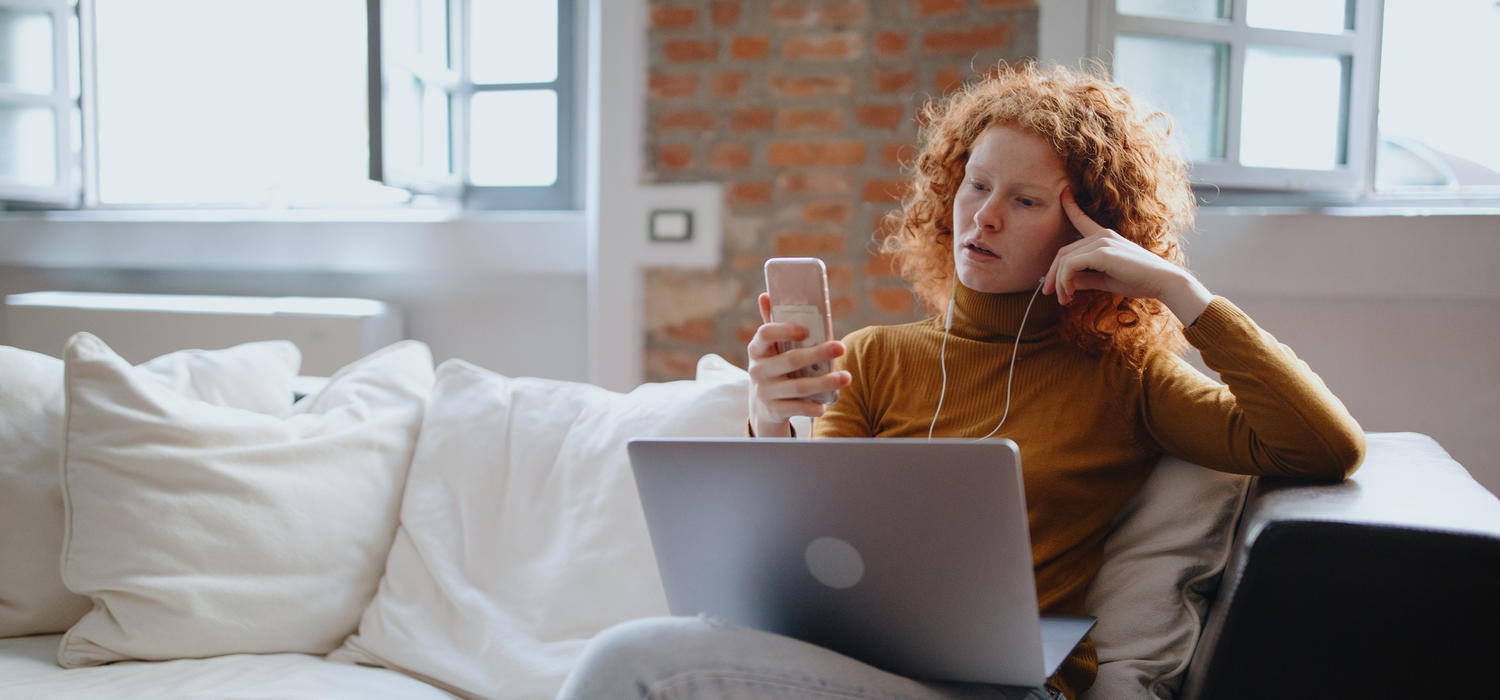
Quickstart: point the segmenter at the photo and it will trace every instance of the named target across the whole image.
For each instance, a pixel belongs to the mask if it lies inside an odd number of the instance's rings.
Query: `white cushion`
[[[1103,564],[1087,595],[1086,607],[1099,621],[1092,634],[1100,664],[1097,680],[1083,698],[1103,700],[1175,697],[1196,646],[1211,597],[1229,557],[1234,530],[1248,491],[1250,477],[1214,471],[1165,456],[1134,498],[1116,518],[1115,525],[1104,545]]]
[[[390,670],[332,663],[311,655],[286,653],[261,655],[240,654],[202,659],[185,659],[157,662],[122,662],[90,668],[62,669],[55,663],[60,634],[0,639],[0,698],[11,700],[291,700],[301,698],[312,700],[345,699],[372,700],[455,700],[453,695]]]
[[[625,395],[588,385],[537,379],[511,379],[454,359],[440,366],[434,396],[423,427],[401,511],[401,524],[378,594],[361,621],[358,633],[329,658],[394,667],[468,694],[492,698],[552,698],[587,640],[605,628],[633,618],[666,614],[667,608],[625,450],[628,439],[652,436],[743,436],[749,378],[745,373],[712,354],[699,361],[698,380],[643,385]]]
[[[62,360],[17,348],[0,346],[0,637],[61,632],[78,620],[89,608],[89,600],[64,589],[58,564],[63,538],[63,505],[59,486],[65,404]],[[292,380],[301,364],[298,348],[287,340],[246,344],[222,350],[184,350],[153,359],[136,369],[176,393],[216,404],[276,415],[292,405]]]
[[[64,635],[58,650],[59,663],[68,668],[133,658],[150,660],[273,652],[328,653],[354,628],[373,594],[395,529],[401,490],[433,378],[429,349],[413,340],[392,345],[339,371],[322,392],[297,403],[280,417],[207,404],[171,391],[133,369],[94,336],[79,333],[65,349],[68,402],[62,489],[67,521],[62,554],[63,581],[70,590],[93,598],[93,608]]]

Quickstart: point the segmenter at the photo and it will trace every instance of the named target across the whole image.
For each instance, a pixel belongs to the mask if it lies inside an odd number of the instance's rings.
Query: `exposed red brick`
[[[1035,0],[982,0],[980,7],[986,10],[1004,10],[1027,9],[1037,6]]]
[[[675,40],[665,42],[662,48],[667,61],[678,62],[699,62],[716,60],[718,55],[718,45],[716,41],[710,40]]]
[[[919,17],[925,17],[957,14],[963,11],[963,0],[910,0],[912,12]]]
[[[812,3],[800,1],[778,1],[773,3],[771,9],[771,19],[776,25],[786,27],[811,26],[844,26],[861,24],[867,21],[868,15],[867,2],[863,0],[846,0],[842,2],[826,2]]]
[[[844,224],[849,222],[852,212],[852,206],[848,202],[840,201],[815,201],[804,204],[801,209],[802,220],[806,223],[814,224],[821,223]]]
[[[697,362],[699,355],[690,352],[647,349],[645,353],[644,360],[647,381],[668,381],[680,379],[690,379],[695,376]]]
[[[783,43],[782,57],[787,60],[849,60],[859,57],[863,51],[862,36],[852,32],[796,36],[787,38]]]
[[[762,34],[760,36],[742,36],[736,37],[732,40],[730,53],[733,60],[763,60],[769,55],[770,38]]]
[[[712,131],[715,125],[715,119],[713,113],[705,110],[686,110],[663,113],[657,118],[657,128],[662,131],[685,130]]]
[[[1003,48],[1009,44],[1012,28],[1008,23],[990,26],[976,27],[968,30],[956,31],[935,31],[924,35],[922,45],[925,52],[938,54],[949,53],[969,54],[986,49]]]
[[[752,158],[752,152],[750,146],[743,144],[716,144],[710,148],[707,156],[708,166],[714,170],[740,170],[749,166]]]
[[[691,167],[694,159],[694,150],[692,146],[687,144],[676,144],[659,147],[657,160],[658,166],[667,170],[682,170]]]
[[[892,105],[862,105],[855,108],[855,121],[864,126],[881,129],[898,129],[904,121],[904,111],[902,106],[898,104]]]
[[[892,277],[900,274],[893,254],[878,252],[871,252],[867,258],[864,270],[864,275],[872,277]]]
[[[729,129],[734,132],[760,131],[769,129],[772,125],[773,111],[767,107],[751,107],[732,111],[729,116]]]
[[[671,6],[654,3],[651,6],[651,26],[656,29],[682,29],[692,27],[697,22],[697,9],[690,7],[683,7]]]
[[[753,182],[739,182],[728,185],[725,191],[725,200],[727,205],[731,207],[738,207],[768,204],[772,198],[772,183],[767,181],[757,181]]]
[[[748,74],[744,72],[734,72],[732,73],[722,73],[715,76],[712,81],[711,88],[712,95],[716,97],[723,97],[739,95],[744,91],[748,81]]]
[[[963,86],[963,79],[961,71],[955,68],[945,68],[937,71],[934,80],[934,90],[940,93],[949,93]]]
[[[783,132],[808,131],[838,132],[844,130],[845,118],[844,111],[840,108],[825,108],[823,109],[781,109],[776,112],[776,128]]]
[[[862,194],[862,201],[872,203],[884,203],[899,202],[906,193],[908,188],[908,182],[904,180],[890,180],[872,179],[865,182]]]
[[[664,330],[666,336],[678,341],[694,343],[711,343],[715,340],[714,323],[713,318],[703,317],[688,320],[676,325],[667,326]]]
[[[823,171],[788,170],[779,174],[776,179],[776,187],[781,192],[794,195],[805,194],[825,195],[830,194],[844,194],[853,191],[853,183],[851,178],[843,173]]]
[[[724,2],[720,1],[712,3],[710,11],[713,23],[716,27],[729,27],[734,25],[738,22],[741,12],[741,4],[738,2]]]
[[[754,320],[742,319],[736,327],[736,340],[742,345],[748,345],[761,325],[758,317]],[[760,264],[760,259],[755,257],[753,267]]]
[[[772,167],[805,165],[817,166],[862,165],[866,159],[866,143],[855,140],[835,140],[833,141],[773,141],[768,144],[768,162]]]
[[[772,75],[770,79],[769,86],[774,95],[784,97],[804,97],[826,95],[848,95],[852,93],[853,85],[852,78],[847,75],[825,76],[804,76]]]
[[[840,254],[846,251],[847,245],[846,237],[842,234],[799,232],[779,233],[774,240],[774,248],[776,256],[818,256],[828,254]]]
[[[914,165],[918,152],[913,144],[906,142],[890,142],[882,145],[882,165],[893,168],[906,168]]]
[[[852,264],[846,262],[842,263],[835,262],[827,264],[827,278],[831,292],[846,292],[852,290],[854,274]]]
[[[878,288],[869,291],[868,296],[871,303],[880,310],[895,314],[910,314],[914,307],[912,292],[902,288]]]
[[[893,55],[904,54],[908,47],[908,35],[904,32],[883,31],[875,33],[875,45],[877,53],[884,55]]]
[[[876,92],[884,94],[910,91],[916,84],[916,75],[914,71],[908,70],[891,70],[875,69],[873,76],[873,81]]]
[[[855,313],[857,306],[852,298],[845,296],[839,296],[835,297],[831,297],[829,302],[831,315],[835,318],[835,324],[841,318],[851,316]]]
[[[751,253],[743,253],[735,255],[731,263],[731,268],[736,271],[744,271],[759,267],[763,264],[763,257],[759,255]]]
[[[698,76],[690,75],[652,74],[649,79],[648,90],[649,96],[655,98],[686,97],[696,95],[698,83]]]

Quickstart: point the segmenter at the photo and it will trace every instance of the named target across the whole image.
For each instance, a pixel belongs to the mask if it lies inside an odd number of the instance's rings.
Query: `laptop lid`
[[[908,677],[1031,686],[1041,686],[1093,624],[1092,618],[1049,619],[1045,633],[1038,613],[1018,450],[1010,440],[794,439],[683,439],[632,440],[628,449],[669,606],[674,615],[710,614],[736,624],[803,639]]]

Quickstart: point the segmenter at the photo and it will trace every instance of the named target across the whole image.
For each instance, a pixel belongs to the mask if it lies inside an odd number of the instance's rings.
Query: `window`
[[[64,206],[74,200],[77,187],[73,165],[78,139],[70,138],[77,118],[77,85],[71,80],[77,24],[73,5],[65,0],[36,1],[0,0],[0,197]]]
[[[370,37],[381,48],[379,60],[371,56],[371,177],[421,192],[461,195],[468,205],[489,208],[578,208],[575,105],[576,75],[574,4],[571,0],[369,0]]]
[[[1369,187],[1374,136],[1380,17],[1380,0],[1095,0],[1094,52],[1110,66],[1115,79],[1174,117],[1177,136],[1193,166],[1194,180],[1212,186],[1253,189],[1365,191]]]
[[[1380,139],[1376,156],[1375,191],[1385,196],[1424,197],[1451,197],[1456,193],[1500,198],[1500,131],[1494,127],[1500,113],[1500,93],[1492,88],[1500,75],[1500,55],[1493,50],[1493,43],[1500,34],[1500,4],[1492,0],[1448,0],[1444,2],[1426,2],[1422,0],[1385,0],[1378,124]]]
[[[358,208],[402,205],[416,192],[459,200],[472,207],[575,208],[574,88],[572,0],[551,3],[516,0],[90,0],[0,0],[0,202],[69,207],[323,207]],[[511,65],[552,67],[549,75],[505,70]]]

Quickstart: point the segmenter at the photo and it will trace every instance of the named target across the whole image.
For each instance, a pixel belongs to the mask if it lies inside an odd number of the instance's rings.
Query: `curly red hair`
[[[1042,68],[1030,62],[1014,65],[1000,64],[989,76],[921,109],[921,146],[902,208],[890,214],[884,248],[894,255],[903,276],[932,313],[946,307],[953,279],[953,201],[974,142],[991,125],[1023,127],[1043,137],[1060,157],[1079,205],[1091,218],[1168,261],[1185,266],[1180,233],[1192,226],[1195,208],[1185,163],[1168,139],[1170,122],[1164,113],[1147,111],[1123,88],[1102,77],[1102,71],[1081,72],[1058,66]],[[1156,299],[1132,299],[1091,290],[1079,292],[1065,311],[1059,328],[1062,337],[1087,353],[1118,353],[1136,367],[1152,347],[1176,351],[1184,346],[1180,322]]]

